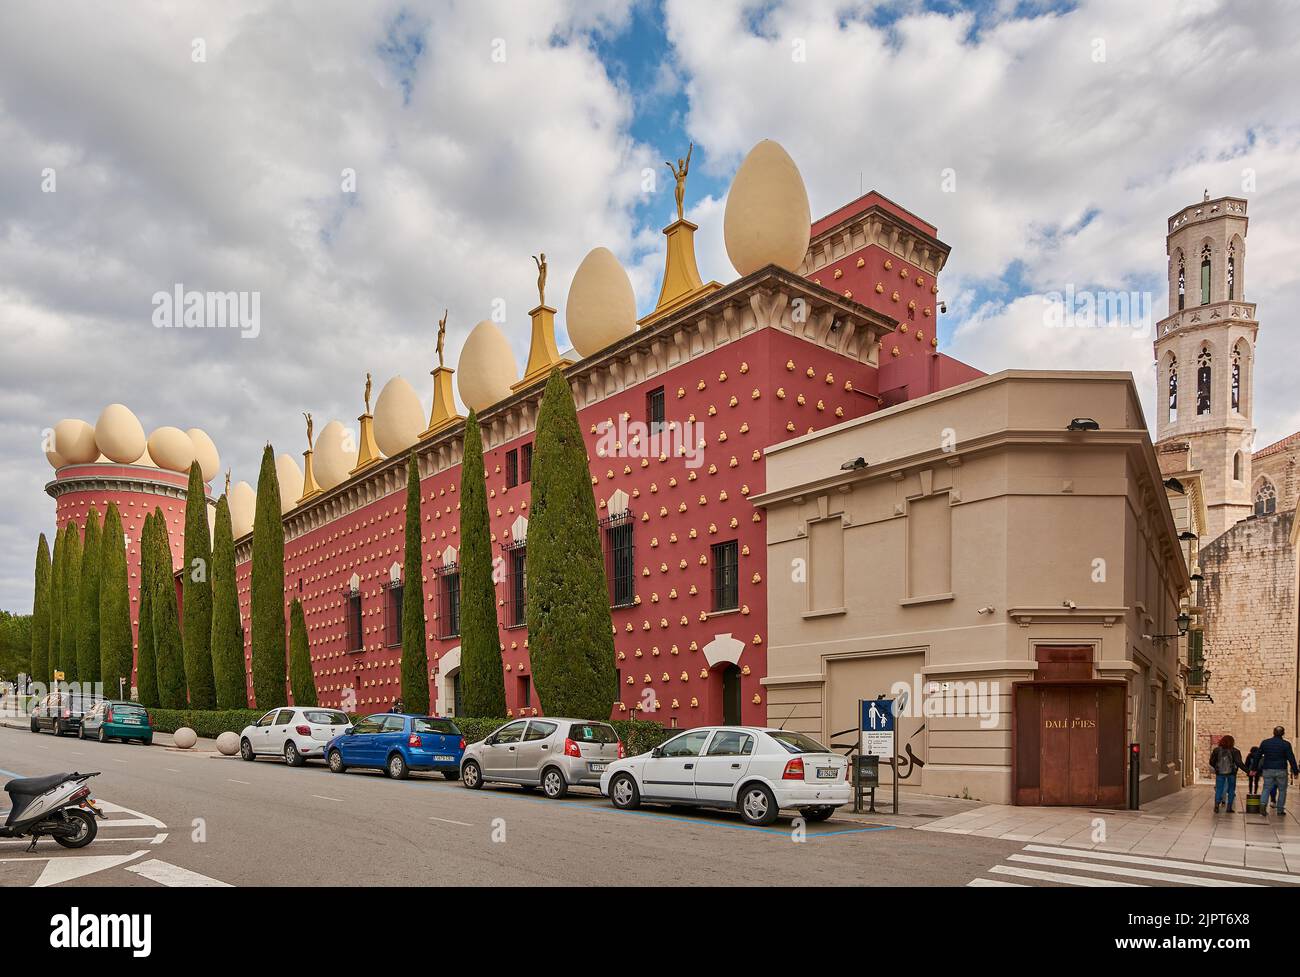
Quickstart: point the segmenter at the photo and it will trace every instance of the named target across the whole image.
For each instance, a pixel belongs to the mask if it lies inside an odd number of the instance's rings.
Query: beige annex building
[[[905,781],[925,791],[1004,803],[1123,805],[1128,743],[1142,744],[1141,796],[1144,801],[1182,786],[1185,703],[1176,619],[1191,583],[1159,467],[1131,374],[1006,371],[775,446],[767,452],[767,491],[754,501],[768,511],[769,647],[768,720],[838,743],[853,740],[858,699],[909,690],[897,745],[925,761]],[[1067,430],[1080,416],[1096,421],[1096,430]]]

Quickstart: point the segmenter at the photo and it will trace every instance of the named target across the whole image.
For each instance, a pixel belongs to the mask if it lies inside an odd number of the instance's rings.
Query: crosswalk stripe
[[[1166,868],[1174,868],[1191,871],[1270,881],[1300,884],[1300,875],[1248,869],[1203,863],[1197,863],[1163,858],[1057,847],[1030,844],[1023,851],[1057,855],[1067,855],[1091,859]]]
[[[1047,858],[1028,855],[1016,854],[1009,856],[1008,860],[1061,868],[1078,869],[1099,873],[1168,882],[1176,882],[1199,886],[1224,887],[1259,887],[1258,883],[1233,881],[1229,879],[1219,879],[1173,873],[1151,871],[1143,869],[1102,865],[1074,860]]]
[[[968,883],[968,887],[1026,887],[1023,883],[1019,883],[993,879],[977,878]]]
[[[184,868],[156,859],[151,859],[136,865],[128,866],[126,870],[150,879],[168,887],[231,887],[229,883],[222,882]]]
[[[1014,866],[997,865],[991,869],[991,873],[1088,887],[1142,887],[1141,884],[1116,880],[1042,871]]]

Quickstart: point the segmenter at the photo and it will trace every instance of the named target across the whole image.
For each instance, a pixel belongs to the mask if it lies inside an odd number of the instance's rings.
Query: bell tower
[[[1246,270],[1247,200],[1234,197],[1210,198],[1207,190],[1202,201],[1184,208],[1167,220],[1168,315],[1157,324],[1154,344],[1157,372],[1157,443],[1184,442],[1189,446],[1191,467],[1201,471],[1208,517],[1208,542],[1251,513],[1251,454],[1253,446],[1253,369],[1258,326],[1254,304],[1246,300]]]

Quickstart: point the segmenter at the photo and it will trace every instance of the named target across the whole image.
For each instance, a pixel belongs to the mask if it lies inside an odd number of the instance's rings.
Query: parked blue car
[[[449,780],[459,779],[461,761],[466,743],[458,727],[449,719],[409,714],[384,713],[369,716],[329,742],[325,751],[329,769],[336,773],[343,773],[350,767],[380,769],[393,779],[406,779],[411,771],[437,771]]]

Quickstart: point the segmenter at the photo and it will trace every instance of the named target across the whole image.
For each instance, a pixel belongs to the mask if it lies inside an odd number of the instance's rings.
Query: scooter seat
[[[63,783],[73,778],[75,774],[63,773],[43,777],[15,779],[6,784],[5,791],[12,795],[24,795],[33,796],[42,794]]]

